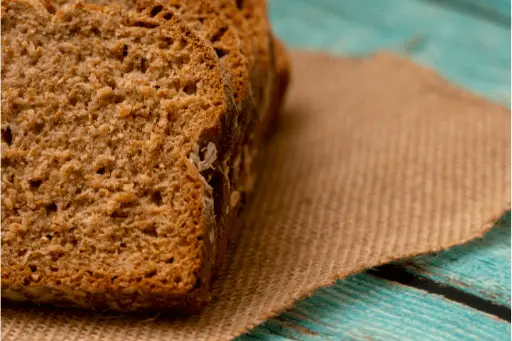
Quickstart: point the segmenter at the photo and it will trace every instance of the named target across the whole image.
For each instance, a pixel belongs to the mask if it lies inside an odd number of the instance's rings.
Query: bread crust
[[[273,132],[273,128],[275,128],[279,113],[284,103],[288,87],[291,80],[291,70],[290,57],[284,43],[274,35],[272,35],[272,42],[274,46],[275,56],[275,68],[275,79],[273,83],[272,99],[268,119],[265,125],[267,130],[266,133],[269,134]]]

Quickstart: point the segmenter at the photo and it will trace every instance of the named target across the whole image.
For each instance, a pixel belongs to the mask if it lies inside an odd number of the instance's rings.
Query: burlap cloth
[[[253,197],[245,211],[240,235],[235,238],[226,265],[214,285],[215,299],[200,315],[178,320],[161,315],[149,320],[128,316],[107,316],[72,310],[5,306],[2,310],[2,340],[116,340],[125,341],[144,340],[228,340],[275,315],[315,289],[363,269],[401,258],[443,249],[481,236],[510,205],[510,111],[452,86],[433,73],[399,57],[383,54],[360,60],[341,59],[314,54],[296,52],[293,56],[293,85],[276,134],[263,154],[262,171]]]

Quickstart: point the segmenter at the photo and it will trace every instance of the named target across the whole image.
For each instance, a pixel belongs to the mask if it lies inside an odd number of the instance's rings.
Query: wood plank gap
[[[434,294],[442,296],[449,300],[457,302],[486,313],[506,321],[511,322],[511,308],[495,304],[478,296],[472,295],[453,287],[441,284],[425,277],[414,276],[398,265],[394,264],[389,264],[367,271],[367,273],[376,277],[399,283],[407,286],[412,287]]]

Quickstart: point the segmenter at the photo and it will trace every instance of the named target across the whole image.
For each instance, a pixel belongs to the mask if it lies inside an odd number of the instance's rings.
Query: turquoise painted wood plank
[[[237,341],[260,340],[302,340],[306,341],[331,340],[415,341],[486,340],[508,340],[512,329],[509,323],[468,307],[425,292],[420,290],[364,274],[360,274],[338,282],[335,286],[318,290],[313,297],[301,301],[291,310],[259,326],[249,333],[237,339]]]
[[[275,32],[292,47],[316,50],[324,50],[343,55],[364,55],[380,49],[390,50],[404,54],[420,63],[436,69],[448,79],[461,86],[506,105],[510,105],[510,28],[465,12],[457,11],[450,7],[439,5],[432,1],[412,0],[315,0],[270,0],[270,16]]]
[[[511,220],[510,211],[500,219],[495,228],[485,235],[483,239],[477,240],[469,244],[459,246],[447,251],[432,255],[417,257],[406,263],[401,264],[407,271],[414,275],[424,277],[452,287],[510,308],[511,294],[510,290],[511,284]]]
[[[454,7],[456,10],[467,11],[472,14],[482,16],[484,19],[497,21],[501,23],[510,25],[510,7],[511,5],[510,0],[424,0],[427,1],[434,1],[440,3],[440,4]]]

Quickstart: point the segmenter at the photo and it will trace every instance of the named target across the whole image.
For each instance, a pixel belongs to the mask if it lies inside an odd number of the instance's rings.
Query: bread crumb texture
[[[214,261],[221,217],[227,212],[224,203],[231,200],[227,170],[222,166],[236,143],[237,119],[233,96],[214,50],[170,12],[164,21],[153,17],[148,13],[129,12],[119,7],[103,7],[79,3],[56,10],[47,4],[16,0],[7,0],[2,2],[2,271],[2,294],[7,298],[85,307],[127,311],[150,308],[169,309],[198,306],[208,300],[209,282]]]

